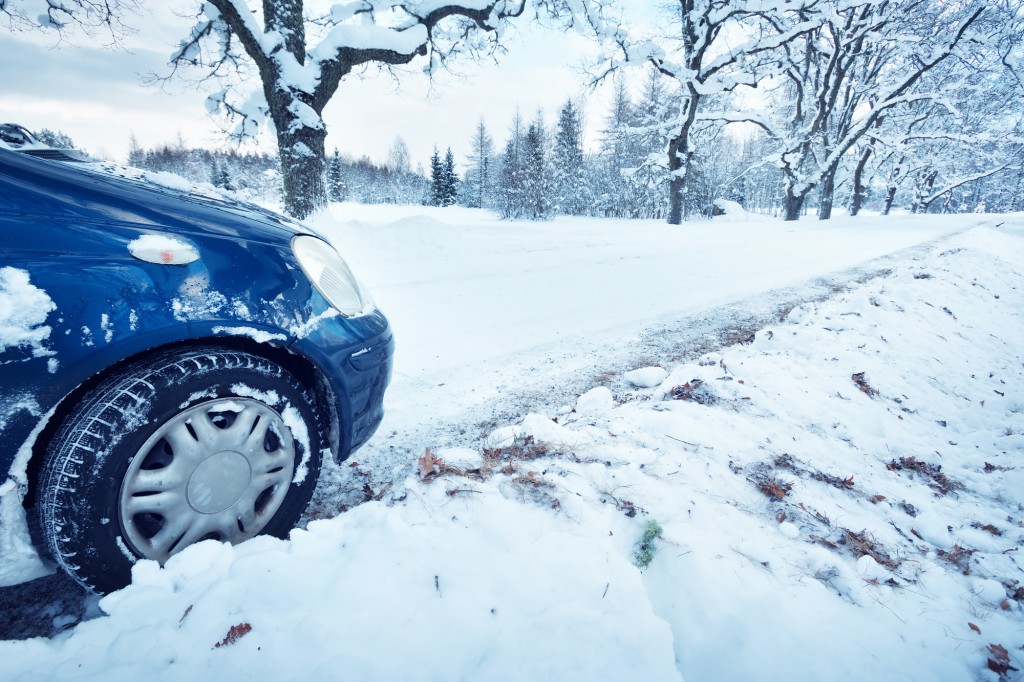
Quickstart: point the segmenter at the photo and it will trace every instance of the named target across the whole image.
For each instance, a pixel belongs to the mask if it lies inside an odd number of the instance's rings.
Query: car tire
[[[55,560],[84,587],[104,594],[130,583],[132,565],[141,558],[163,562],[189,545],[207,539],[239,543],[261,533],[285,538],[305,509],[315,487],[325,440],[310,392],[282,367],[257,355],[215,348],[202,348],[162,354],[127,367],[91,390],[69,414],[49,447],[39,475],[38,515],[40,532]]]

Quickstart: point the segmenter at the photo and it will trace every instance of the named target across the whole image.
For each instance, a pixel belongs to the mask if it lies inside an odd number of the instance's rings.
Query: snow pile
[[[720,198],[713,201],[717,215],[723,216],[728,220],[753,221],[768,221],[771,219],[766,216],[748,212],[741,204],[735,201]]]
[[[133,585],[100,602],[109,616],[81,624],[66,639],[0,643],[5,673],[11,679],[109,679],[138,674],[156,678],[292,679],[309,675],[315,678],[448,680],[457,679],[673,679],[675,675],[669,628],[651,612],[640,575],[597,531],[583,532],[573,521],[493,495],[484,503],[449,497],[440,485],[424,490],[410,483],[417,495],[405,504],[390,508],[381,503],[366,504],[336,519],[312,523],[306,531],[294,531],[290,543],[262,537],[238,547],[208,542],[189,548],[161,570],[152,562],[143,562],[135,569]]]
[[[0,352],[13,348],[22,347],[30,349],[33,355],[38,357],[50,354],[44,343],[50,336],[51,328],[45,324],[46,319],[56,306],[46,292],[30,283],[30,275],[27,271],[10,267],[2,267],[0,271]]]
[[[169,265],[187,264],[199,259],[199,254],[195,247],[179,238],[161,234],[145,234],[130,241],[127,246],[130,253],[135,257],[148,262]]]
[[[650,388],[660,384],[667,377],[667,373],[662,367],[643,367],[624,373],[623,378],[632,385],[638,388]]]

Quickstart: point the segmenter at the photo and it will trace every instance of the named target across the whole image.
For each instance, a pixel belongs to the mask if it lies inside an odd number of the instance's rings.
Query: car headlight
[[[374,305],[371,296],[360,284],[347,264],[333,247],[321,239],[307,235],[298,235],[292,239],[291,243],[294,255],[304,273],[329,304],[337,309],[343,315],[352,317],[372,312]]]

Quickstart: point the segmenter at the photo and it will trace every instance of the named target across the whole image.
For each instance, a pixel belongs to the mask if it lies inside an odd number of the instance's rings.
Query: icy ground
[[[369,445],[326,476],[310,513],[316,519],[286,542],[263,538],[235,547],[203,542],[172,559],[164,569],[141,561],[131,586],[99,602],[104,613],[52,639],[0,642],[2,679],[215,678],[355,679],[932,680],[1017,679],[1024,654],[1024,580],[1017,551],[1024,538],[1024,218],[983,216],[818,222],[716,222],[672,229],[650,223],[557,220],[553,225],[491,224],[478,213],[345,206],[316,222],[346,253],[394,324],[399,350],[385,424]]]

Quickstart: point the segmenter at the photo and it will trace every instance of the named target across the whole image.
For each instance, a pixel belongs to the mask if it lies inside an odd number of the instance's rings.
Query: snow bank
[[[639,573],[595,530],[582,529],[569,520],[490,494],[455,499],[435,485],[404,505],[366,504],[334,520],[313,522],[306,531],[295,531],[289,543],[263,537],[237,547],[211,542],[201,543],[172,558],[163,571],[150,561],[137,565],[132,585],[100,602],[108,616],[80,625],[61,641],[0,642],[5,677],[21,680],[118,678],[139,675],[156,679],[293,679],[297,676],[369,680],[538,679],[678,679],[671,652],[671,635],[665,623],[652,614]]]

